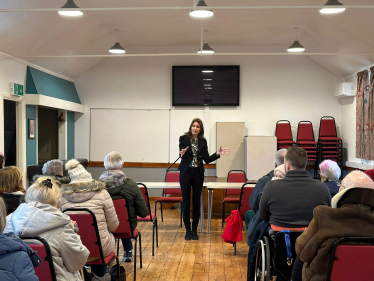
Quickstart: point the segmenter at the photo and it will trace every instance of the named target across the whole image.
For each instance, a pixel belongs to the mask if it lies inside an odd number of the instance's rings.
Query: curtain
[[[368,71],[366,70],[358,73],[357,82],[356,109],[356,157],[368,160],[372,160],[374,153],[372,153],[373,141],[374,140],[373,135],[372,124],[374,124],[371,119],[373,115],[369,112],[373,110],[373,105],[369,105],[373,103],[373,98],[370,98],[369,93],[369,82]]]

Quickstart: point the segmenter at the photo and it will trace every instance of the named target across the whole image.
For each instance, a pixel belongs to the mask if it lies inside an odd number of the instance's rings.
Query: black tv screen
[[[240,68],[237,64],[233,66],[173,66],[172,71],[172,106],[239,106],[239,88]]]

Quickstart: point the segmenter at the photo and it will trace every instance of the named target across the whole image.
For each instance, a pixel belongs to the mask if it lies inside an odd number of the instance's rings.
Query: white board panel
[[[170,163],[174,162],[179,156],[179,137],[189,130],[189,126],[194,118],[199,118],[204,122],[204,110],[171,110],[170,135]],[[209,131],[209,128],[206,128],[205,131]]]
[[[170,110],[139,110],[117,109],[91,109],[90,144],[90,161],[103,161],[106,154],[111,151],[117,151],[122,155],[124,162],[151,162],[155,163],[159,162],[164,163],[168,162],[169,158],[169,140]]]

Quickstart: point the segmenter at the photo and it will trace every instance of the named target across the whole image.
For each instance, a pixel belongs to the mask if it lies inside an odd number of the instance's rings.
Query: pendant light
[[[203,45],[202,50],[201,52],[201,47],[198,52],[200,55],[201,53],[204,54],[213,54],[214,52],[214,51],[209,45],[206,41]]]
[[[196,9],[195,9],[190,12],[190,16],[200,18],[205,18],[213,16],[213,11],[208,9],[207,6],[207,5],[204,0],[199,0],[198,4],[196,5]],[[198,8],[200,9],[197,9]]]
[[[327,7],[320,10],[320,13],[327,14],[331,14],[340,13],[346,10],[346,8],[344,8],[342,3],[341,3],[337,0],[328,0],[324,6],[328,6]]]
[[[120,44],[118,40],[118,36],[117,36],[119,32],[119,30],[117,29],[114,31],[116,32],[117,40],[113,46],[109,49],[109,52],[113,54],[124,54],[126,51],[125,50]]]
[[[305,51],[305,48],[301,45],[297,39],[297,32],[298,28],[296,28],[298,27],[294,28],[296,33],[296,39],[293,44],[289,47],[287,51],[290,52],[296,53],[297,52],[301,52]]]
[[[60,8],[63,9],[58,11],[58,12],[60,15],[67,16],[80,16],[84,13],[78,10],[63,10],[66,9],[79,9],[79,8],[74,2],[74,0],[67,0],[66,4]]]

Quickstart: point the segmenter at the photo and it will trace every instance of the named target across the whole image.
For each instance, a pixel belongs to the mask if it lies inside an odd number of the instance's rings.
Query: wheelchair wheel
[[[268,237],[264,236],[265,246],[265,255],[266,259],[265,266],[265,281],[269,281],[273,279],[272,278],[270,268],[271,264],[270,266],[271,259],[270,254],[270,246],[269,242]]]
[[[270,247],[269,242],[267,237],[263,237],[264,241],[262,240],[259,241],[256,254],[255,275],[255,281],[268,281],[272,280],[271,276],[270,267],[270,259],[271,261],[270,252]]]

